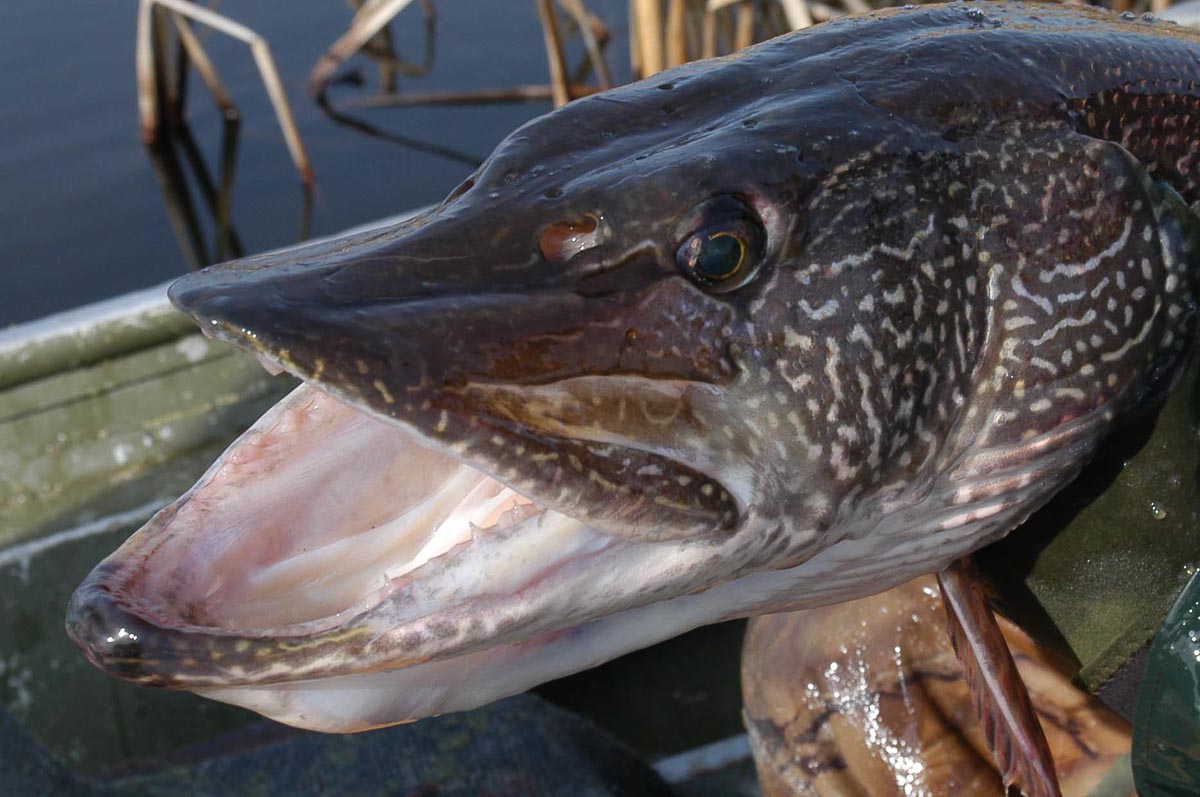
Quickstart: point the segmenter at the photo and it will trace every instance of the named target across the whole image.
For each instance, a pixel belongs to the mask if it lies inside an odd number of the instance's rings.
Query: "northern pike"
[[[196,485],[96,567],[71,600],[68,631],[99,668],[140,684],[187,689],[303,727],[345,732],[468,709],[714,621],[849,600],[934,572],[1010,531],[1073,477],[1120,419],[1170,386],[1193,336],[1200,172],[1200,36],[1168,24],[1085,9],[1011,2],[897,9],[831,23],[574,102],[518,129],[439,207],[387,229],[211,268],[176,281],[170,296],[204,331],[304,380],[227,450]]]

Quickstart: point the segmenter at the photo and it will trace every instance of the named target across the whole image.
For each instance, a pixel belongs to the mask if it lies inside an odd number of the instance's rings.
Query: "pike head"
[[[472,707],[712,621],[858,597],[936,569],[1009,529],[1072,475],[1115,416],[1169,360],[1185,319],[1179,233],[1162,195],[1123,150],[1080,135],[1036,104],[1062,102],[1064,87],[1033,87],[1021,118],[979,86],[905,87],[890,70],[898,54],[933,64],[979,32],[959,9],[837,24],[580,101],[520,128],[438,208],[391,228],[212,268],[177,281],[170,297],[211,336],[244,348],[305,382],[235,442],[199,482],[100,565],[74,595],[68,630],[98,666],[133,682],[193,690],[293,724],[333,731],[358,730]],[[1028,47],[1024,57],[1060,65],[1053,48]],[[1057,221],[1087,210],[1087,236]]]

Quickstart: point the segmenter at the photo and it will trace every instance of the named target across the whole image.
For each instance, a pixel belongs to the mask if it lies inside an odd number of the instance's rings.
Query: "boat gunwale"
[[[0,329],[0,392],[59,372],[88,366],[108,358],[143,349],[173,340],[196,331],[194,324],[170,304],[166,294],[171,280]],[[271,254],[282,253],[344,236],[370,232],[408,219],[424,210],[420,208],[353,227],[328,236],[323,236],[266,251]]]

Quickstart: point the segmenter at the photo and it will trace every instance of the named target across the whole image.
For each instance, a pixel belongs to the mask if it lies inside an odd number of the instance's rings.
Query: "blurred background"
[[[0,4],[0,96],[5,97],[0,131],[0,327],[166,280],[207,262],[275,247],[435,202],[473,170],[501,138],[525,120],[551,109],[550,100],[469,105],[415,106],[354,111],[356,121],[381,128],[377,136],[331,118],[308,94],[305,81],[318,58],[348,26],[354,10],[338,0],[292,0],[288,2],[226,2],[220,11],[262,35],[270,46],[316,178],[310,201],[304,193],[252,54],[243,42],[195,27],[240,113],[228,206],[232,240],[222,247],[194,167],[198,158],[214,183],[220,185],[226,118],[193,72],[189,77],[183,125],[173,124],[152,148],[141,143],[135,76],[136,3],[10,0]],[[413,76],[399,72],[397,90],[448,91],[548,82],[541,28],[534,4],[465,0],[437,4],[435,39],[427,42],[425,16],[416,2],[389,25],[394,52]],[[333,103],[380,92],[380,67],[370,57],[358,56],[338,70],[328,93]],[[609,55],[619,80],[629,79],[624,4],[618,0],[591,1],[588,8],[614,25]]]

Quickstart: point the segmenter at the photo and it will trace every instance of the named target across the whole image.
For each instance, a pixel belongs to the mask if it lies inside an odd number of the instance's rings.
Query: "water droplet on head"
[[[1155,501],[1149,501],[1149,507],[1152,517],[1157,520],[1164,520],[1167,516],[1167,512],[1165,507],[1161,502]]]
[[[999,27],[1003,24],[1001,20],[991,18],[984,10],[977,8],[969,8],[966,12],[967,16],[974,24],[983,25],[989,25],[993,27]]]
[[[1137,18],[1135,13],[1131,11],[1125,11],[1120,14],[1119,17],[1122,20],[1128,21],[1132,21]]]

